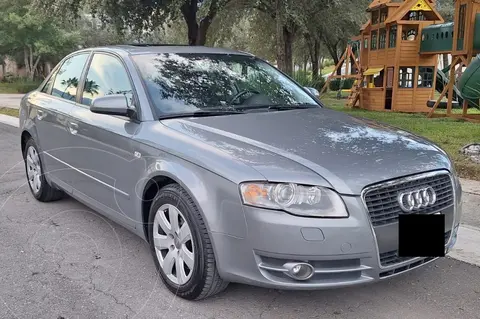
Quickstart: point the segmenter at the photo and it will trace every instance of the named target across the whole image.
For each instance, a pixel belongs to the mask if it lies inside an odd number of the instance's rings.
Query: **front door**
[[[388,67],[387,70],[386,86],[385,99],[385,109],[386,109],[390,110],[392,107],[393,87],[394,68],[392,67]]]
[[[131,103],[133,95],[133,89],[125,68],[122,63],[117,57],[104,53],[95,53],[89,67],[78,106],[74,107],[71,112],[71,125],[75,127],[76,132],[70,136],[74,152],[70,153],[71,159],[77,169],[77,174],[74,185],[74,193],[88,201],[124,225],[135,226],[132,213],[139,207],[135,207],[136,199],[135,186],[139,177],[145,168],[143,160],[136,158],[132,137],[138,129],[140,123],[126,117],[93,113],[88,109],[93,99],[110,94],[125,94],[127,100]]]

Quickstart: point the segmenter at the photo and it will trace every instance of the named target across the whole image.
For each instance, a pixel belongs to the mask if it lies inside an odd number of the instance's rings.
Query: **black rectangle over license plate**
[[[399,217],[398,228],[399,238],[398,257],[445,257],[445,215],[440,213],[435,214],[400,214]]]

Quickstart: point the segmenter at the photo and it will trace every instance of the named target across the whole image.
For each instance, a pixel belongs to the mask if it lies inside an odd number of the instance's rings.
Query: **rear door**
[[[69,154],[69,160],[77,170],[74,186],[74,193],[95,205],[101,210],[123,224],[134,226],[134,222],[131,214],[139,207],[135,207],[135,186],[145,167],[143,160],[136,158],[132,137],[139,127],[140,122],[125,116],[104,115],[91,112],[89,106],[95,98],[111,94],[124,94],[130,107],[134,108],[134,89],[127,71],[120,57],[107,53],[99,52],[93,54],[82,88],[82,92],[79,96],[79,103],[71,109],[69,125],[75,127],[76,132],[70,135],[71,139],[72,150]]]
[[[31,112],[35,115],[34,120],[38,137],[37,143],[42,151],[42,159],[47,177],[67,189],[71,188],[73,173],[71,169],[66,163],[67,156],[70,151],[69,136],[67,125],[69,112],[76,103],[76,98],[78,83],[89,56],[91,52],[83,52],[69,57],[55,70],[43,89],[41,93],[37,94],[31,101],[32,108]]]

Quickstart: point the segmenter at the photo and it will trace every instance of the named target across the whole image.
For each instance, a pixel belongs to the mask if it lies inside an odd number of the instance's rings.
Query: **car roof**
[[[179,53],[222,54],[233,54],[238,55],[253,56],[252,54],[245,52],[230,49],[201,46],[180,45],[158,44],[123,44],[121,45],[114,45],[98,47],[88,48],[83,49],[86,50],[101,50],[121,52],[125,52],[132,55],[147,54],[172,53]]]

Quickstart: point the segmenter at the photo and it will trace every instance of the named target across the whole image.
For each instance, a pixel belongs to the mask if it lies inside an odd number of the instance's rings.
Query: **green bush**
[[[354,78],[348,78],[343,81],[343,84],[342,89],[351,89],[355,80]]]
[[[332,79],[329,84],[329,89],[332,91],[336,91],[340,90],[341,80],[342,79],[336,78],[334,79]]]
[[[337,91],[341,89],[351,89],[353,85],[354,80],[353,78],[343,79],[335,78],[330,81],[329,88],[332,91]]]
[[[30,80],[23,78],[5,77],[4,82],[0,82],[0,93],[27,93],[35,89],[40,85],[41,81],[35,80]]]
[[[311,71],[304,72],[303,70],[298,70],[300,71],[296,71],[293,77],[300,85],[307,87],[312,87],[318,90],[320,90],[323,86],[325,82],[324,78],[319,76],[319,79],[315,81],[312,78]]]

